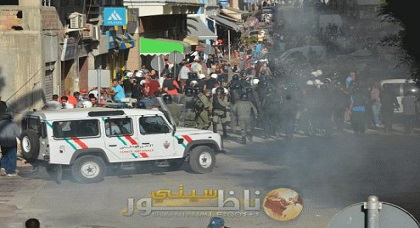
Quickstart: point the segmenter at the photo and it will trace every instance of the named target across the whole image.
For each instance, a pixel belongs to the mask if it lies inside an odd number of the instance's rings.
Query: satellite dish
[[[352,205],[344,209],[333,217],[328,226],[328,228],[396,228],[394,227],[403,228],[419,228],[420,226],[419,222],[409,213],[400,207],[386,202],[380,202],[376,196],[370,196],[367,202],[363,202]]]

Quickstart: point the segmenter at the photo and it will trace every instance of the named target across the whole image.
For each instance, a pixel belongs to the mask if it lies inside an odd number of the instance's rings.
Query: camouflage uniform
[[[240,100],[233,106],[232,111],[237,117],[239,124],[239,125],[241,129],[242,143],[246,143],[246,138],[247,136],[250,141],[252,141],[252,128],[251,115],[255,115],[254,116],[256,119],[258,115],[256,107],[254,106],[252,102],[245,100]]]
[[[217,132],[217,125],[220,123],[222,125],[223,133],[223,137],[227,137],[226,127],[226,123],[230,121],[230,102],[228,101],[228,97],[224,95],[221,95],[221,97],[217,97],[217,95],[214,95],[213,100],[213,118],[212,116],[213,130],[216,134]]]
[[[197,127],[196,126],[196,114],[194,110],[195,104],[195,103],[198,98],[194,96],[185,96],[184,101],[184,127],[193,128]]]
[[[210,126],[211,123],[210,116],[212,112],[212,103],[210,97],[207,97],[204,93],[200,93],[197,97],[198,99],[195,106],[197,128],[207,130]]]

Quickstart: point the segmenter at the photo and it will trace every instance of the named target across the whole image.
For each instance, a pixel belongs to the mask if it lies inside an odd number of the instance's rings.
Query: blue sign
[[[109,8],[104,8],[104,26],[123,26],[127,25],[127,12],[126,8],[118,7],[107,7]]]

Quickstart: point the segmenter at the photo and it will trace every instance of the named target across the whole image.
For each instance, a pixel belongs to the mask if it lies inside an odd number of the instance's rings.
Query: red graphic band
[[[182,135],[183,138],[189,143],[193,141],[188,135]]]
[[[81,149],[85,149],[89,147],[79,139],[76,137],[71,137],[71,139],[81,147],[83,148]]]
[[[127,135],[125,135],[125,138],[133,145],[137,145],[138,144],[131,136]]]
[[[149,157],[146,153],[142,152],[144,153],[140,153],[140,154],[142,157],[143,158],[148,158]]]

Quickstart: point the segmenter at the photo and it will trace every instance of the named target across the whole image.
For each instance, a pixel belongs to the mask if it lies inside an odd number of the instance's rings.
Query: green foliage
[[[382,41],[384,45],[401,47],[402,49],[406,51],[406,55],[401,58],[402,63],[409,66],[411,73],[411,77],[414,79],[420,79],[420,34],[415,30],[418,30],[418,22],[420,19],[420,15],[417,10],[413,5],[411,1],[391,0],[382,0],[381,3],[384,2],[381,6],[380,15],[387,15],[391,17],[387,19],[394,23],[399,23],[403,27],[403,31],[399,33],[398,37],[388,37]]]

